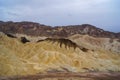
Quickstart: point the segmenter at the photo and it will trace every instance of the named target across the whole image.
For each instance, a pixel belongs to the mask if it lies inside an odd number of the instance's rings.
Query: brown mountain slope
[[[78,25],[63,26],[59,26],[53,27],[40,24],[39,23],[29,22],[23,21],[25,22],[11,22],[13,21],[6,22],[2,22],[1,20],[0,25],[0,31],[6,33],[15,33],[24,34],[36,36],[40,36],[53,37],[68,37],[75,34],[85,34],[96,37],[100,37],[115,38],[120,38],[120,37],[119,33],[116,33],[105,31],[101,29],[97,28],[94,26],[88,24]]]

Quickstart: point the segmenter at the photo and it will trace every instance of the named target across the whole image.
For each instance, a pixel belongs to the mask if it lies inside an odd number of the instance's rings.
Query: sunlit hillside
[[[90,44],[86,47],[87,43],[83,43],[81,42],[85,40],[78,39],[80,40],[75,39],[75,36],[71,37],[70,39],[74,41],[78,46],[86,48],[87,50],[83,50],[82,48],[77,47],[75,48],[69,44],[59,43],[59,40],[54,42],[50,40],[45,40],[38,42],[32,42],[22,43],[19,38],[11,38],[2,33],[0,33],[0,76],[14,75],[18,75],[37,74],[43,72],[53,72],[58,71],[69,72],[67,71],[74,72],[81,72],[100,71],[120,71],[120,54],[104,49],[95,49],[91,48]]]

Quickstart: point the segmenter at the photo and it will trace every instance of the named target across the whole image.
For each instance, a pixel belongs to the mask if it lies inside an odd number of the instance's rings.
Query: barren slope
[[[74,40],[77,41],[76,43],[70,40],[64,39],[66,40],[60,39],[54,39],[44,40],[37,42],[31,42],[25,43],[25,44],[20,41],[20,39],[16,38],[11,38],[2,33],[0,33],[0,76],[15,75],[19,75],[36,74],[42,72],[54,72],[58,71],[75,72],[80,72],[99,71],[120,71],[120,54],[103,49],[99,49],[93,50],[90,46],[86,47],[87,43],[83,44],[82,43],[80,44],[79,41],[81,41],[83,40],[82,39],[76,40],[78,39]],[[73,47],[76,45],[77,45],[75,48]],[[66,41],[67,43],[67,44],[65,43]]]

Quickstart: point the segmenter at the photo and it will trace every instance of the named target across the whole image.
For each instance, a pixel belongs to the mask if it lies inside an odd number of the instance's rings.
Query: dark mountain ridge
[[[16,33],[25,34],[33,36],[39,36],[54,37],[67,37],[77,34],[81,34],[85,35],[86,34],[94,37],[98,37],[113,38],[120,38],[120,33],[116,33],[107,31],[105,31],[102,29],[101,29],[89,24],[76,25],[62,26],[56,26],[54,27],[41,24],[33,22],[29,22],[25,21],[21,22],[14,22],[10,21],[6,22],[0,21],[0,31],[6,33]]]

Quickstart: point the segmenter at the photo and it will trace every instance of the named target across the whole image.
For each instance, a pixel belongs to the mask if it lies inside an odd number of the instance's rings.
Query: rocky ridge
[[[1,21],[0,24],[0,31],[6,33],[14,33],[25,34],[35,36],[39,36],[54,37],[67,37],[77,34],[87,35],[86,34],[94,37],[98,37],[111,38],[120,38],[120,33],[115,33],[107,31],[105,31],[102,29],[101,29],[89,24],[76,25],[62,26],[56,26],[54,27],[41,24],[33,22],[26,22],[28,21],[20,22],[14,22],[10,21],[6,22]]]

